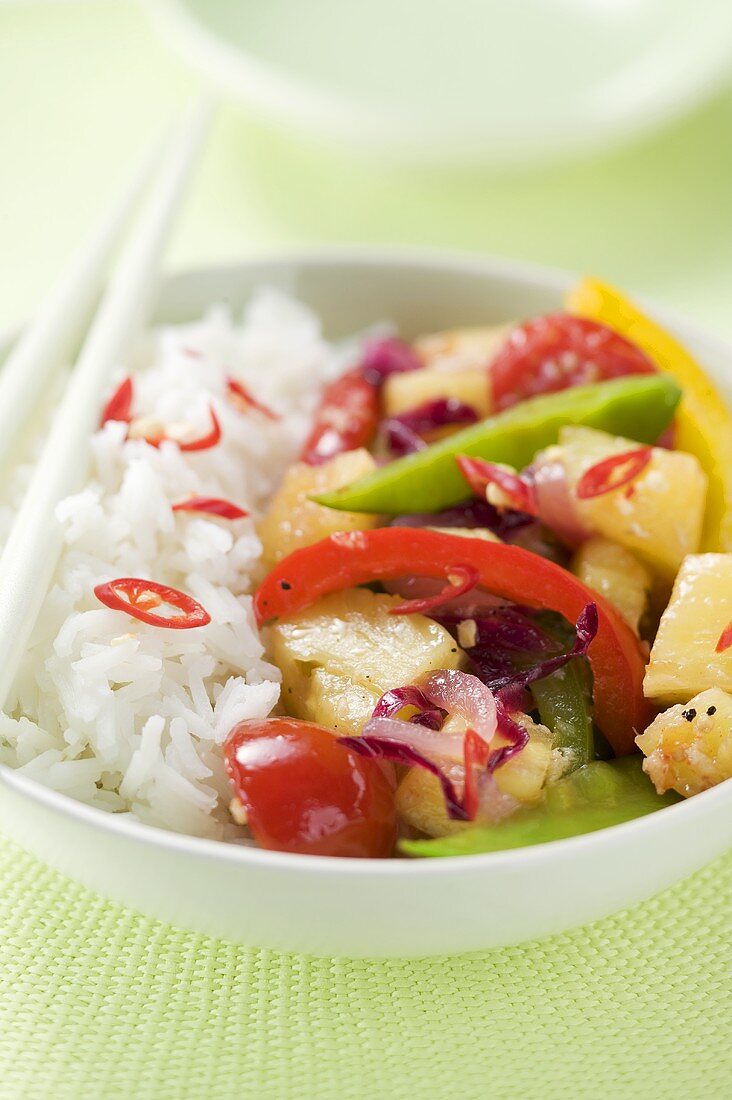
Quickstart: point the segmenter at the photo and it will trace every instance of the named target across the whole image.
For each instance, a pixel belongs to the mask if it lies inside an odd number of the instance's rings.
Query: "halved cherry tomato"
[[[586,385],[627,375],[653,373],[656,369],[650,359],[638,348],[623,337],[600,323],[562,313],[557,313],[530,320],[514,329],[489,367],[495,409],[504,410],[529,397],[558,391],[577,385]]]
[[[301,460],[311,465],[318,465],[343,452],[369,445],[375,436],[379,420],[379,387],[364,377],[359,367],[348,372],[329,385],[325,390],[320,407],[315,416],[314,425],[301,454]]]
[[[267,849],[315,855],[382,858],[392,856],[396,837],[396,814],[393,788],[380,765],[339,744],[331,732],[314,724],[290,718],[280,717],[240,722],[231,732],[224,746],[225,763],[236,796],[243,805],[248,824],[259,845]]]
[[[654,712],[642,693],[645,662],[639,641],[620,614],[608,602],[560,566],[521,547],[440,533],[431,530],[396,527],[337,533],[309,547],[293,552],[268,574],[254,595],[254,610],[260,624],[272,618],[294,615],[329,593],[378,580],[394,579],[408,574],[443,579],[457,560],[478,570],[481,587],[510,601],[558,612],[573,623],[589,602],[597,604],[599,624],[597,633],[588,650],[594,678],[595,719],[618,756],[635,750],[634,735],[647,727]]]

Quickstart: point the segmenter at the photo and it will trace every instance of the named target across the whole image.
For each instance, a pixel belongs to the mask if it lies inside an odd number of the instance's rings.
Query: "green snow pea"
[[[543,800],[538,806],[521,810],[497,824],[489,826],[475,825],[449,836],[427,840],[404,840],[399,843],[400,851],[410,856],[437,857],[479,854],[540,844],[602,829],[655,811],[680,800],[680,796],[670,793],[659,796],[642,770],[642,756],[634,755],[609,762],[597,761],[585,765],[548,788]]]
[[[521,469],[530,463],[537,451],[556,442],[560,427],[569,424],[586,425],[644,443],[654,443],[669,424],[681,396],[681,390],[668,375],[655,374],[628,377],[533,398],[376,470],[346,487],[311,497],[318,503],[335,509],[360,512],[396,514],[440,511],[464,500],[468,494],[465,482],[456,465],[455,455],[467,454]]]

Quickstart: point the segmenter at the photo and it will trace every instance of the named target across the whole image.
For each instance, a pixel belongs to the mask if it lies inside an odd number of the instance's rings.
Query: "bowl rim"
[[[594,848],[599,853],[632,834],[641,842],[651,839],[658,829],[683,818],[689,825],[727,800],[732,810],[732,779],[682,801],[639,818],[573,837],[502,851],[445,858],[401,859],[362,859],[277,852],[174,832],[82,803],[0,763],[0,782],[24,797],[80,825],[93,827],[118,837],[199,859],[212,859],[233,865],[265,867],[271,871],[368,877],[405,875],[410,878],[452,875],[464,871],[530,867],[538,861],[558,863]],[[573,272],[525,261],[432,248],[374,246],[328,247],[263,251],[241,261],[204,265],[167,272],[160,281],[160,292],[175,282],[253,271],[264,266],[287,268],[347,267],[356,265],[377,268],[410,266],[529,283],[560,294],[578,278]],[[686,338],[713,348],[717,354],[732,356],[732,347],[727,341],[643,299],[638,298],[654,314]],[[0,351],[4,350],[13,338],[16,329],[0,334]]]
[[[521,165],[593,150],[636,137],[692,110],[727,83],[730,54],[728,13],[720,6],[709,20],[696,20],[683,40],[663,38],[650,58],[625,67],[600,86],[575,99],[571,125],[560,126],[542,116],[522,118],[520,126],[502,119],[462,126],[457,117],[449,117],[436,126],[429,113],[401,109],[397,102],[373,104],[356,95],[339,99],[327,85],[289,71],[283,64],[263,58],[253,50],[230,42],[184,0],[155,0],[148,9],[158,33],[177,56],[225,94],[246,105],[260,117],[368,153],[376,151],[420,163],[492,163],[498,166]],[[648,79],[649,67],[656,79]]]

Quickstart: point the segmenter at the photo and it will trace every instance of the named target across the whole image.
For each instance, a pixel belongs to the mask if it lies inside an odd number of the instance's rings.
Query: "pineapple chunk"
[[[402,602],[401,598],[374,593],[367,589],[356,588],[327,596],[292,619],[279,621],[271,630],[271,653],[283,676],[282,700],[289,713],[337,729],[339,733],[357,733],[381,694],[392,688],[413,683],[431,670],[459,667],[463,655],[444,627],[421,615],[390,615],[388,609]]]
[[[299,700],[293,696],[292,714],[296,717],[309,718],[343,736],[357,736],[365,723],[371,716],[380,696],[380,692],[364,685],[347,676],[339,676],[319,666],[312,670],[307,694]],[[286,694],[285,700],[286,706],[291,697]]]
[[[396,373],[387,378],[383,391],[384,407],[387,415],[396,415],[412,409],[434,399],[452,397],[474,407],[481,417],[488,416],[491,410],[488,377],[484,367],[450,370],[440,370],[429,368],[402,373]]]
[[[300,462],[289,469],[279,489],[272,499],[258,529],[263,547],[263,560],[268,569],[296,549],[310,545],[336,532],[371,529],[379,524],[379,516],[332,510],[309,500],[310,495],[321,493],[344,486],[375,469],[375,460],[364,448],[341,454],[317,467]]]
[[[572,559],[571,570],[584,583],[603,596],[618,609],[634,631],[638,634],[640,619],[645,611],[652,580],[649,571],[628,550],[611,540],[596,535],[581,546]]]
[[[653,448],[651,461],[632,483],[591,499],[575,500],[578,518],[593,532],[614,540],[641,558],[664,581],[671,583],[684,557],[699,548],[704,513],[707,479],[697,459],[689,454]],[[633,441],[585,427],[567,426],[560,430],[558,452],[567,474],[570,489],[574,490],[580,478],[589,468],[607,457],[636,449],[639,445]]]
[[[510,324],[480,327],[469,327],[445,331],[420,337],[414,342],[414,349],[426,367],[442,371],[451,371],[465,369],[480,368],[483,372],[501,348],[514,326]]]
[[[732,620],[732,554],[710,554],[690,555],[684,562],[678,575],[669,604],[663,614],[652,649],[644,681],[644,692],[647,697],[666,703],[684,702],[697,693],[713,686],[732,693],[732,647],[718,654],[715,647],[722,632]]]
[[[705,691],[691,699],[688,704],[678,704],[658,716],[643,734],[636,737],[636,742],[646,756],[643,767],[660,794],[672,789],[687,797],[696,794],[732,777],[732,696],[716,687]]]
[[[495,777],[499,789],[526,806],[537,802],[547,781],[557,778],[563,767],[555,758],[552,735],[546,727],[536,724],[527,716],[517,717],[530,731],[530,740],[522,751],[496,770]],[[411,828],[432,837],[451,835],[467,827],[472,823],[453,820],[447,815],[439,779],[424,769],[415,766],[409,770],[397,789],[396,804],[399,817]],[[454,719],[445,724],[445,731],[465,728],[465,724]]]

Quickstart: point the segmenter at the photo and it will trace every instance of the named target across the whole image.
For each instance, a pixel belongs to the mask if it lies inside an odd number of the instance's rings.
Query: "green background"
[[[540,943],[452,959],[383,962],[318,960],[242,948],[171,929],[102,901],[5,841],[0,846],[0,1096],[5,1100],[25,1098],[254,1098],[268,1100],[515,1098],[720,1098],[732,1095],[732,857],[724,858],[668,893],[627,913]],[[416,172],[345,159],[335,151],[306,148],[228,109],[221,111],[168,259],[171,266],[231,258],[279,245],[356,242],[446,245],[598,272],[732,336],[732,92],[640,145],[594,159],[496,178],[485,172]],[[54,3],[0,6],[0,226],[0,326],[17,322],[28,313],[156,126],[189,97],[195,82],[161,45],[140,7],[129,3]]]

